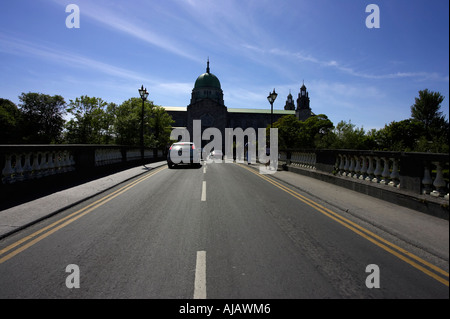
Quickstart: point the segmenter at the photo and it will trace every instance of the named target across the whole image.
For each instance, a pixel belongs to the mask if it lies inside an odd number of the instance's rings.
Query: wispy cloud
[[[262,54],[268,54],[276,56],[281,56],[291,58],[301,62],[307,62],[316,64],[322,67],[328,67],[336,69],[339,71],[356,77],[368,79],[389,79],[412,78],[420,81],[429,80],[442,81],[449,82],[449,76],[444,76],[435,72],[395,72],[383,74],[375,74],[357,71],[353,68],[343,65],[335,60],[328,60],[328,61],[319,59],[309,54],[302,52],[293,52],[276,48],[274,49],[264,49],[253,45],[245,44],[242,46],[248,50]]]
[[[10,37],[0,34],[0,52],[23,57],[28,57],[42,59],[65,66],[69,68],[82,68],[97,72],[96,82],[107,80],[112,76],[120,81],[124,80],[129,81],[130,79],[134,83],[145,83],[163,94],[180,95],[188,95],[192,89],[192,83],[171,82],[164,79],[154,78],[150,78],[129,70],[66,51],[55,48],[47,43],[45,46]],[[107,75],[107,78],[101,75]],[[81,81],[79,78],[77,81]]]
[[[107,6],[95,3],[92,1],[78,1],[83,18],[86,17],[100,23],[106,27],[121,32],[167,51],[182,57],[199,62],[201,61],[195,56],[187,51],[177,40],[152,30],[148,23],[148,15],[146,20],[143,20],[137,16],[129,17],[125,17],[125,15],[121,15],[121,11],[113,6]],[[67,1],[54,0],[52,1],[63,6],[67,5]]]
[[[52,47],[51,44],[45,46],[13,38],[0,34],[0,52],[22,56],[30,56],[51,61],[55,63],[63,64],[70,67],[81,68],[86,68],[96,70],[104,74],[125,78],[137,81],[151,81],[149,79],[129,70],[125,69],[86,57]]]

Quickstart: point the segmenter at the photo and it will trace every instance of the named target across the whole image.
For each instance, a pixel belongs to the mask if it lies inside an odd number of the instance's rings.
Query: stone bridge
[[[448,220],[449,208],[449,154],[416,153],[354,150],[280,150],[278,168],[312,177],[423,212],[443,218]],[[129,167],[164,159],[166,151],[154,149],[145,149],[143,158],[139,147],[115,145],[1,145],[0,150],[1,183],[0,188],[2,201],[12,196],[20,197],[22,193],[29,193],[51,183],[55,185],[69,181],[93,177]]]

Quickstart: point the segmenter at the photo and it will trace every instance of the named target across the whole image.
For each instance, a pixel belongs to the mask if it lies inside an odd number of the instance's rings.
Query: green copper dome
[[[195,83],[194,89],[203,88],[207,87],[210,88],[216,88],[221,89],[221,85],[219,80],[214,74],[210,73],[209,62],[208,60],[207,65],[206,73],[203,74],[198,77]]]

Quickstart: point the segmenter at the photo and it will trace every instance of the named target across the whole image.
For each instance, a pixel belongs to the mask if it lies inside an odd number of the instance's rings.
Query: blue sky
[[[274,88],[279,93],[273,108],[283,109],[289,91],[296,98],[303,80],[308,90],[313,112],[326,114],[335,125],[341,120],[348,121],[367,130],[410,117],[410,109],[419,90],[427,89],[439,92],[445,97],[442,108],[448,119],[449,95],[449,2],[445,0],[230,0],[128,0],[65,1],[51,0],[17,0],[0,2],[0,97],[19,103],[18,96],[23,92],[36,92],[63,96],[67,102],[83,95],[94,96],[119,104],[132,97],[138,97],[138,88],[143,84],[150,93],[149,99],[162,106],[188,106],[196,77],[205,72],[208,56],[212,73],[219,77],[224,93],[225,106],[232,108],[271,108],[266,97]],[[380,28],[366,28],[366,5],[377,4],[380,10]],[[80,8],[80,28],[66,28],[66,7],[74,3]]]

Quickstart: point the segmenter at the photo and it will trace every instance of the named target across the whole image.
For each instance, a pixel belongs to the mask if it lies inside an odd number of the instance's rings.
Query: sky
[[[283,110],[289,92],[296,99],[303,82],[309,93],[311,110],[316,114],[325,114],[335,125],[341,121],[350,122],[366,130],[383,128],[386,124],[411,118],[411,108],[420,90],[428,89],[443,94],[442,110],[448,120],[449,96],[449,1],[445,0],[209,0],[68,0],[0,0],[0,96],[19,105],[19,94],[33,92],[63,96],[66,102],[84,95],[119,104],[133,97],[139,97],[138,89],[143,85],[149,91],[149,100],[160,106],[188,106],[196,78],[206,71],[206,62],[209,57],[211,72],[219,78],[224,94],[225,105],[230,108],[271,109],[267,97],[274,88],[278,94],[273,109]],[[70,28],[75,22],[71,4],[79,7],[79,26]],[[370,4],[377,5],[379,15],[365,8]],[[366,21],[379,23],[379,28],[368,28]]]

